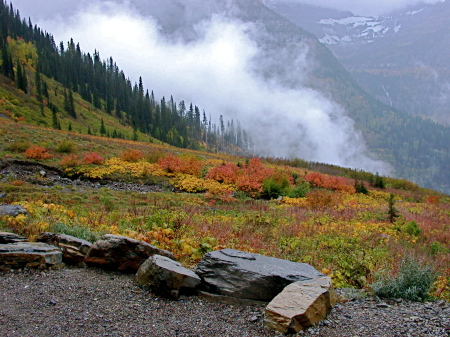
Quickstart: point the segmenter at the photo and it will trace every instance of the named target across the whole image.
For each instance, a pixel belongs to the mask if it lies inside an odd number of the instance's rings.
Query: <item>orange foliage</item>
[[[195,176],[201,176],[202,165],[201,161],[194,157],[180,158],[170,154],[169,154],[164,158],[159,158],[158,163],[162,169],[169,173],[180,173],[187,174]]]
[[[93,152],[89,152],[84,154],[83,162],[86,164],[89,164],[102,165],[104,161],[103,157],[97,153]]]
[[[143,159],[144,157],[144,153],[141,151],[133,149],[126,149],[126,150],[122,152],[120,156],[121,160],[128,162],[137,162]]]
[[[355,193],[355,189],[354,186],[347,184],[345,178],[341,177],[331,176],[323,174],[317,172],[313,172],[306,175],[305,180],[309,182],[313,187],[323,188],[334,191],[340,191],[350,193]]]
[[[437,205],[440,203],[440,197],[435,195],[431,196],[430,196],[426,199],[426,203],[430,204]]]
[[[31,159],[38,159],[36,160],[47,159],[52,158],[52,155],[44,148],[39,146],[33,145],[35,146],[32,146],[25,151],[25,154],[26,158]]]

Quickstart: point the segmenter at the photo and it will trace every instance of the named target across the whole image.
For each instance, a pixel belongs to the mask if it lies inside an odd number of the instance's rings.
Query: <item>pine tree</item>
[[[100,133],[101,135],[105,135],[107,133],[106,130],[104,123],[103,117],[102,119],[101,117],[101,122]]]
[[[28,88],[27,78],[25,73],[25,69],[22,66],[20,62],[21,61],[17,61],[17,85],[18,89],[22,90],[23,92],[27,93],[27,86]]]

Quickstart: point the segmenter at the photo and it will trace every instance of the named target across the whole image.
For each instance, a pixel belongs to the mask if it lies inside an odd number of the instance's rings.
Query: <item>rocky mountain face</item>
[[[433,5],[420,5],[379,17],[356,16],[349,12],[343,12],[304,5],[283,3],[279,1],[266,2],[270,8],[297,25],[313,33],[323,44],[327,45],[363,88],[389,106],[420,115],[430,117],[439,122],[450,124],[450,110],[448,106],[450,95],[450,67],[448,61],[450,54],[450,33],[448,29],[450,21],[450,2],[447,1]]]

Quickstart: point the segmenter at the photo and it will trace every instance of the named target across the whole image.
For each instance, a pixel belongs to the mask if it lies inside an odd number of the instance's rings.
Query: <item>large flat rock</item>
[[[172,253],[158,248],[145,242],[123,236],[110,234],[106,234],[99,240],[94,243],[89,250],[85,258],[84,262],[91,266],[94,266],[106,269],[116,270],[127,273],[133,273],[137,272],[141,264],[150,257],[156,254],[168,257],[174,260],[176,260]]]
[[[0,270],[5,270],[25,268],[26,267],[31,268],[44,269],[62,267],[62,254],[61,250],[54,246],[43,243],[29,242],[22,242],[24,243],[0,244]]]
[[[297,333],[325,319],[327,315],[335,304],[335,295],[332,286],[332,280],[328,277],[322,277],[316,279],[296,282],[289,285],[267,305],[265,312],[264,326],[267,329],[278,331],[284,333]]]
[[[288,285],[294,282],[299,281],[309,280],[326,276],[309,265],[304,263],[297,263],[286,260],[255,254],[248,253],[237,250],[228,249],[207,253],[197,266],[196,272],[200,277],[207,291],[223,295],[240,298],[269,302],[277,295]]]

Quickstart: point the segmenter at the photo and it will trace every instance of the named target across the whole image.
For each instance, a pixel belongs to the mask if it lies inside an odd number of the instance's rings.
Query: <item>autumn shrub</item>
[[[175,156],[170,154],[169,153],[166,157],[158,159],[158,163],[162,169],[169,173],[177,174],[177,173],[193,175],[194,176],[200,176],[202,169],[202,164],[200,160],[192,156],[181,158]]]
[[[378,280],[371,286],[376,295],[383,298],[401,298],[412,301],[424,301],[429,297],[429,293],[437,277],[431,266],[426,264],[414,257],[405,257],[401,262],[399,272],[393,275],[386,271],[380,275]]]
[[[137,162],[143,159],[144,157],[144,153],[141,151],[134,149],[127,149],[121,153],[120,156],[121,160],[128,162]]]
[[[67,140],[63,140],[56,146],[55,151],[59,153],[67,153],[65,154],[72,153],[75,149],[76,145],[72,142]]]
[[[104,158],[100,155],[97,153],[93,152],[83,153],[83,163],[87,164],[102,165],[104,161]]]
[[[10,184],[14,186],[21,186],[25,184],[25,182],[21,180],[15,180],[10,183]]]
[[[25,154],[26,158],[30,159],[34,159],[39,160],[48,159],[52,158],[52,156],[48,151],[48,150],[40,146],[34,145],[33,145],[25,151]]]
[[[215,180],[219,182],[220,183],[230,184],[235,183],[237,179],[237,175],[240,168],[236,165],[232,163],[222,163],[224,164],[211,168],[206,176],[206,178]]]
[[[350,193],[355,193],[355,187],[348,184],[345,178],[341,177],[331,176],[323,174],[316,172],[312,172],[306,175],[305,180],[309,182],[313,187],[323,188],[334,191],[340,191]]]
[[[77,166],[80,165],[80,160],[78,156],[74,154],[69,154],[64,156],[63,156],[60,162],[60,165],[64,168],[72,168]]]
[[[17,142],[13,142],[8,144],[5,148],[6,150],[11,152],[22,153],[32,146],[32,144],[28,141],[21,141]]]
[[[318,209],[330,206],[332,206],[337,202],[336,198],[336,194],[334,194],[330,192],[322,190],[317,190],[315,191],[310,191],[307,195],[307,203],[310,208],[314,209]]]

